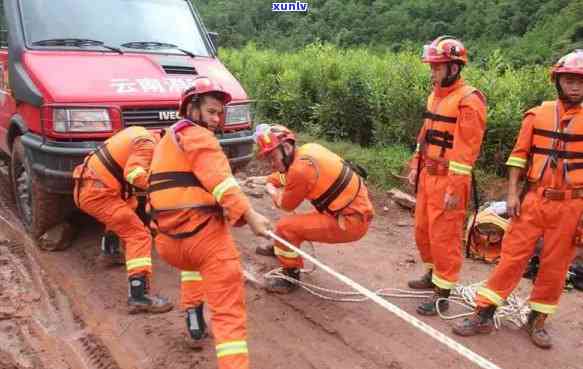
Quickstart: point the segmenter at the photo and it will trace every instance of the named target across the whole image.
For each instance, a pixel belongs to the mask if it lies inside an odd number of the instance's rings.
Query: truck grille
[[[165,107],[160,109],[152,108],[127,108],[122,110],[122,115],[125,127],[136,126],[142,126],[148,128],[164,128],[171,125],[179,120],[177,108],[169,108]]]

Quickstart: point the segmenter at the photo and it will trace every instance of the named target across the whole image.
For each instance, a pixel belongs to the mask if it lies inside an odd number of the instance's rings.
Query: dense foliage
[[[382,51],[398,51],[413,46],[417,47],[440,34],[452,34],[462,38],[471,49],[473,60],[477,62],[485,60],[494,50],[499,49],[503,57],[514,65],[549,62],[566,51],[578,47],[583,49],[583,0],[483,0],[478,2],[471,0],[303,0],[309,4],[309,11],[304,13],[280,13],[271,11],[271,1],[259,0],[194,0],[194,4],[200,9],[209,29],[220,33],[222,46],[240,48],[252,41],[260,48],[283,50],[294,50],[315,42],[331,43],[340,47],[362,47]]]
[[[430,87],[428,66],[422,64],[417,53],[407,52],[376,54],[364,49],[340,49],[331,45],[314,44],[295,52],[285,53],[269,50],[259,50],[250,45],[241,50],[227,49],[221,50],[221,58],[256,100],[255,110],[258,121],[279,122],[312,135],[335,140],[348,140],[363,146],[382,147],[397,145],[401,147],[412,147],[421,122],[424,106]],[[504,161],[513,144],[524,111],[546,99],[554,99],[554,89],[548,78],[548,68],[541,66],[516,68],[505,64],[499,53],[494,52],[481,67],[470,67],[464,70],[465,78],[485,93],[488,99],[488,133],[480,165],[501,174],[504,170]]]
[[[310,11],[290,13],[271,12],[271,2],[263,0],[193,0],[203,15],[207,28],[220,33],[221,58],[236,75],[256,102],[256,119],[284,123],[313,137],[322,137],[332,141],[352,142],[367,148],[359,158],[373,168],[374,176],[380,184],[390,181],[388,170],[395,172],[414,143],[429,90],[429,69],[419,61],[420,46],[439,35],[452,34],[462,39],[470,51],[470,66],[464,70],[465,79],[485,93],[488,99],[488,131],[479,166],[491,173],[504,174],[504,162],[512,146],[524,112],[544,100],[554,98],[555,92],[548,78],[548,68],[559,56],[578,47],[583,49],[583,0],[411,0],[306,0]],[[343,143],[338,146],[351,155],[358,156],[359,146],[351,149]]]

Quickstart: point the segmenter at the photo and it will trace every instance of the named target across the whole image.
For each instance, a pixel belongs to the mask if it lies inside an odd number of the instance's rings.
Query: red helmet
[[[189,103],[199,98],[199,96],[209,93],[219,93],[223,95],[223,102],[226,106],[232,99],[231,95],[227,92],[223,90],[221,86],[207,77],[200,76],[195,79],[192,86],[183,91],[180,102],[178,111],[181,117],[186,117],[186,110]]]
[[[572,52],[564,56],[555,64],[551,70],[551,80],[556,81],[557,75],[562,74],[574,74],[578,75],[583,76],[583,50],[579,49]]]
[[[425,63],[438,63],[458,61],[465,65],[468,61],[467,54],[467,50],[462,43],[462,42],[451,36],[444,35],[437,38],[429,44],[424,46],[423,50],[422,61]]]
[[[256,141],[259,149],[257,154],[259,157],[263,157],[271,152],[281,145],[283,142],[288,141],[295,143],[296,139],[295,134],[285,126],[279,125],[265,126],[267,125],[259,125],[256,130]]]

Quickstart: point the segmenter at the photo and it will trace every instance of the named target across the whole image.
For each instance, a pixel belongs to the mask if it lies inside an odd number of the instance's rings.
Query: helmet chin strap
[[[208,129],[208,123],[200,119],[200,118],[195,120],[195,119],[192,118],[192,110],[189,114],[189,115],[188,119],[193,122],[193,123],[202,127]],[[197,108],[195,108],[199,110],[199,118],[201,114],[200,111],[200,110],[197,106]]]
[[[459,79],[461,70],[461,65],[458,69],[457,73],[453,74],[452,75],[451,69],[452,63],[450,62],[448,63],[447,64],[447,70],[446,77],[443,78],[440,84],[441,87],[448,87],[452,85]]]
[[[205,128],[208,128],[208,124],[207,123],[200,120],[192,120],[194,124],[201,126]]]

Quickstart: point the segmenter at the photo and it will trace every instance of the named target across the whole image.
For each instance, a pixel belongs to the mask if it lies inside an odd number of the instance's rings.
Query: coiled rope
[[[480,282],[468,285],[458,285],[452,290],[449,298],[441,298],[436,301],[436,308],[441,319],[448,320],[454,320],[472,315],[477,305],[475,301],[478,289],[485,281]],[[325,288],[312,283],[292,278],[283,273],[282,267],[271,270],[263,275],[265,279],[283,279],[304,289],[311,294],[325,300],[339,302],[363,302],[370,299],[360,292]],[[530,309],[524,299],[520,298],[517,294],[513,293],[506,300],[505,304],[497,308],[494,318],[495,327],[498,329],[505,323],[511,324],[519,328],[526,324],[527,319]],[[435,293],[432,291],[422,291],[393,288],[380,288],[373,291],[377,296],[388,298],[428,299]],[[447,299],[451,304],[455,304],[463,307],[469,311],[452,315],[447,315],[440,311],[438,301]],[[309,270],[302,270],[302,273],[311,273],[318,269],[313,265]]]

